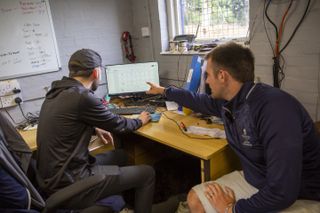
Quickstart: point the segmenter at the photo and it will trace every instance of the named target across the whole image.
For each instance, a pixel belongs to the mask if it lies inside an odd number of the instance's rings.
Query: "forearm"
[[[167,98],[169,100],[177,102],[178,104],[186,107],[198,112],[209,115],[221,116],[220,112],[222,101],[215,100],[209,96],[205,94],[199,94],[185,90],[172,87],[168,87],[165,91],[165,95]]]

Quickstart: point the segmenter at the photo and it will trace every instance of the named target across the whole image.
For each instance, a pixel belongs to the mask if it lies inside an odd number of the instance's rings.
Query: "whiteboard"
[[[48,0],[0,0],[0,79],[5,79],[48,72],[59,70],[60,62],[50,9]]]

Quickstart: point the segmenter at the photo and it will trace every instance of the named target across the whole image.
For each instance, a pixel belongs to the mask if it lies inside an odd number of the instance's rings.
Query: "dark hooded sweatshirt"
[[[95,127],[116,133],[122,133],[134,131],[142,125],[141,119],[129,119],[113,114],[102,104],[102,100],[94,95],[92,91],[85,88],[81,83],[76,80],[71,78],[63,77],[62,80],[53,82],[51,90],[47,94],[41,109],[37,135],[37,145],[38,149],[37,162],[37,167],[42,180],[40,183],[41,188],[49,194],[54,192],[61,188],[71,184],[77,180],[90,176],[92,167],[88,150],[88,146]]]

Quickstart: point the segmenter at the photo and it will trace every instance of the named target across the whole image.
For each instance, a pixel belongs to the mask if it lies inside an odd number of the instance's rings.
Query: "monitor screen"
[[[107,65],[106,68],[107,87],[109,95],[116,95],[127,94],[140,93],[149,90],[149,86],[145,82],[153,82],[159,84],[158,63],[156,62],[147,62],[145,63],[124,64],[118,65]]]

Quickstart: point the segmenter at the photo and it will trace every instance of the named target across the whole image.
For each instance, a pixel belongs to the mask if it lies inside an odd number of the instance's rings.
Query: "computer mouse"
[[[158,122],[159,121],[161,117],[161,113],[156,113],[158,112],[150,114],[151,118],[151,121],[154,122]]]

